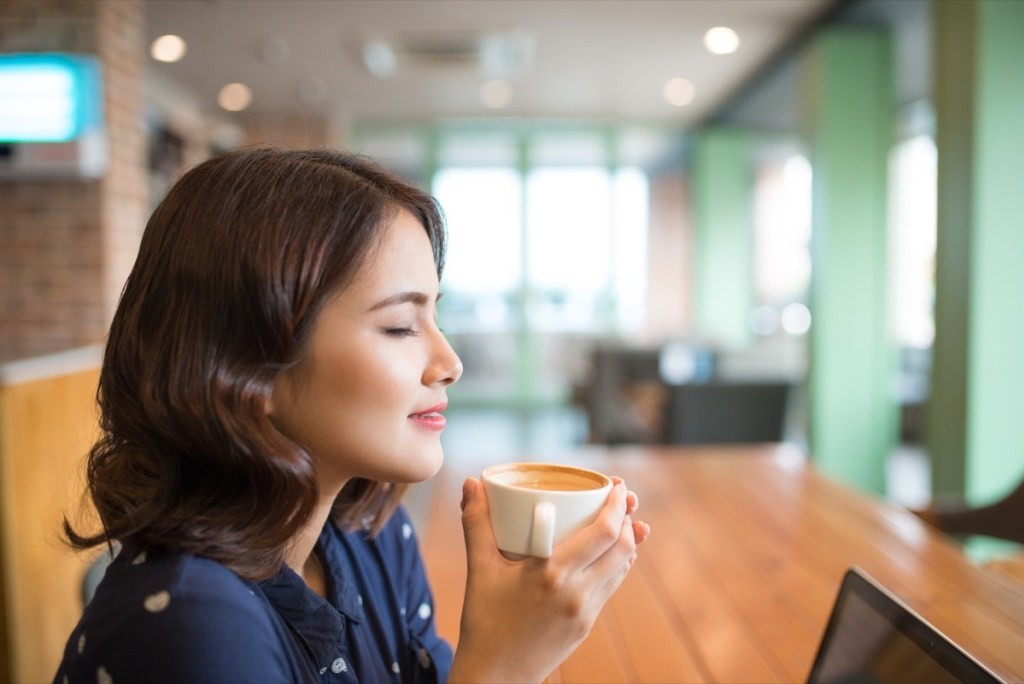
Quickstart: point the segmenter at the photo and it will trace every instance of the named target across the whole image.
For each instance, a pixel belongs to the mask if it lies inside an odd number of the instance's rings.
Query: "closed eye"
[[[382,331],[387,335],[394,337],[408,337],[415,336],[419,334],[415,329],[408,327],[398,327],[394,328],[387,328]]]

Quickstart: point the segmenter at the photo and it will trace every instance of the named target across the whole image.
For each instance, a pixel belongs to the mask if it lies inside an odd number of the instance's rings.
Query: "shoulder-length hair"
[[[273,428],[265,409],[277,374],[298,361],[324,302],[347,285],[381,237],[384,228],[403,208],[418,218],[429,236],[439,277],[443,267],[445,244],[443,216],[434,198],[364,158],[325,150],[295,151],[249,147],[208,160],[183,175],[156,209],[146,227],[136,262],[124,288],[109,333],[99,383],[100,437],[87,456],[87,491],[98,512],[102,531],[79,535],[65,519],[64,528],[69,542],[78,549],[115,541],[146,547],[170,548],[214,559],[248,579],[267,579],[279,570],[287,544],[311,515],[319,498],[311,454]],[[359,479],[348,482],[334,503],[333,518],[347,530],[362,526],[376,534],[397,506],[405,486]]]

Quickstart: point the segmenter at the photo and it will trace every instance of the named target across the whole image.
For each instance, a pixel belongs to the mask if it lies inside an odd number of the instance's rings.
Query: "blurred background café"
[[[466,371],[450,392],[446,458],[467,467],[591,446],[785,443],[831,479],[903,506],[917,508],[945,499],[983,504],[1007,495],[1024,476],[1024,187],[1020,168],[1024,155],[1024,3],[1011,0],[485,0],[5,0],[0,8],[0,466],[6,639],[20,631],[11,611],[48,601],[18,586],[33,554],[59,554],[58,515],[81,491],[80,461],[95,433],[95,381],[104,335],[149,214],[180,174],[204,158],[240,145],[332,146],[370,155],[436,195],[447,213],[451,241],[438,316]],[[967,547],[976,562],[1015,551],[1017,547],[989,541]],[[70,604],[56,623],[81,611]]]

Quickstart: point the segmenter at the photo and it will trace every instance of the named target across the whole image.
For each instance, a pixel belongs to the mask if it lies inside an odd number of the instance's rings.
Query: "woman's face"
[[[380,243],[348,286],[326,304],[315,322],[306,352],[297,364],[279,375],[272,394],[269,416],[280,431],[312,454],[323,494],[333,494],[351,477],[401,483],[426,480],[439,470],[443,458],[440,437],[445,422],[446,390],[462,374],[462,365],[435,322],[439,285],[430,242],[423,225],[404,209],[385,230]]]

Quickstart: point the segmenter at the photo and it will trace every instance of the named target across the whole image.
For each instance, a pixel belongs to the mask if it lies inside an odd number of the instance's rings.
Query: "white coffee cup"
[[[597,472],[572,466],[544,463],[506,463],[485,468],[482,477],[489,504],[491,522],[498,548],[507,555],[549,558],[556,544],[594,521],[607,499],[613,484],[609,477]]]

